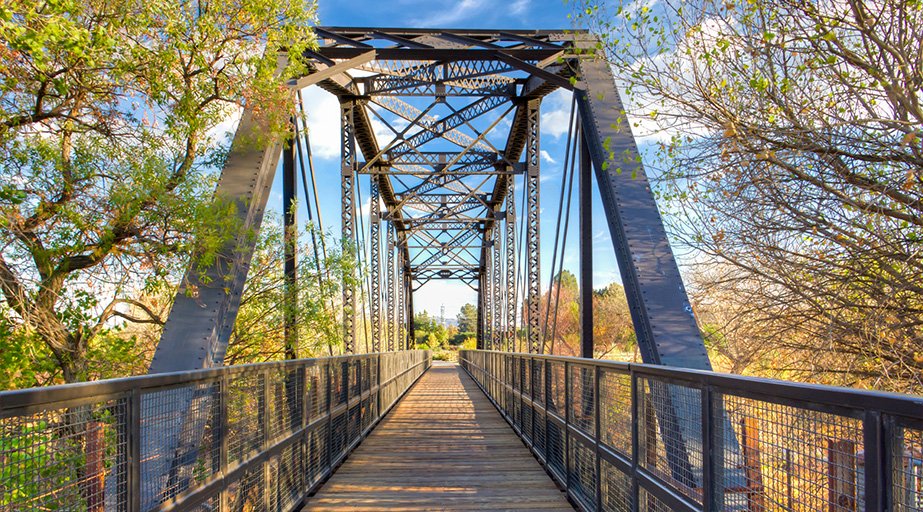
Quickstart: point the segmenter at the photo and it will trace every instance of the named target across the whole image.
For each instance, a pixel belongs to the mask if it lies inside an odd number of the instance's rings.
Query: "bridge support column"
[[[284,347],[286,359],[297,359],[297,349],[296,311],[298,306],[297,299],[297,255],[298,233],[296,207],[297,188],[295,174],[295,155],[294,138],[286,143],[283,153],[283,213],[284,277]]]
[[[544,348],[540,330],[539,307],[541,294],[540,279],[540,228],[539,193],[540,158],[539,127],[540,114],[539,109],[540,101],[534,100],[529,102],[527,116],[526,173],[525,177],[527,193],[526,217],[527,297],[528,304],[527,333],[527,340],[530,353],[542,353]]]
[[[395,238],[393,225],[388,224],[387,235],[388,240],[387,249],[387,272],[386,270],[387,301],[386,305],[387,311],[387,332],[388,336],[387,351],[395,351],[396,334],[397,330],[395,315],[395,288],[396,284],[395,279],[395,263],[394,256],[396,249]]]
[[[515,198],[515,175],[511,174],[508,176],[507,195],[507,204],[505,220],[506,254],[506,316],[504,334],[505,332],[505,350],[511,352],[515,350],[517,302],[516,291],[516,221]]]
[[[501,247],[502,243],[500,219],[500,205],[496,205],[494,215],[495,219],[492,235],[491,259],[492,261],[492,289],[493,291],[491,299],[492,316],[491,339],[491,346],[492,350],[502,350],[502,294],[503,284],[501,262]]]
[[[356,146],[353,134],[355,102],[341,103],[341,198],[342,246],[344,255],[352,253],[355,237],[355,174],[357,163]],[[344,280],[342,293],[343,299],[343,336],[345,353],[353,353],[355,338],[354,284],[351,282],[353,275]]]
[[[579,235],[580,281],[579,285],[580,299],[580,325],[581,357],[593,358],[594,352],[593,325],[593,289],[592,204],[592,162],[584,133],[581,129],[579,139],[580,148],[579,169]]]
[[[381,279],[380,234],[380,211],[379,176],[372,174],[370,181],[370,278],[371,334],[371,352],[381,352],[381,296],[380,283]]]

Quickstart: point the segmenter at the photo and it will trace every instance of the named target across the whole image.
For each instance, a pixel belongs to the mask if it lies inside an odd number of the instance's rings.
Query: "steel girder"
[[[356,142],[354,135],[355,125],[354,113],[358,107],[358,102],[343,102],[340,109],[341,135],[341,241],[344,254],[350,254],[354,247],[356,231],[355,185],[357,165]],[[353,276],[347,276],[342,285],[343,331],[344,350],[348,353],[354,352],[354,346],[356,329],[355,322],[355,286],[353,282]]]
[[[321,47],[307,55],[316,62],[308,66],[323,76],[315,82],[340,98],[341,103],[353,106],[352,136],[365,161],[350,164],[352,181],[359,174],[377,178],[384,210],[376,219],[394,227],[398,238],[393,250],[398,251],[400,275],[394,276],[399,283],[399,314],[406,314],[405,326],[411,327],[412,290],[433,279],[456,278],[471,285],[471,276],[491,275],[489,281],[477,280],[487,309],[485,331],[493,348],[511,344],[517,314],[515,272],[515,204],[511,216],[502,212],[516,176],[532,169],[525,188],[530,191],[528,205],[530,261],[528,302],[533,305],[529,323],[532,339],[539,339],[537,305],[540,293],[538,278],[538,107],[541,98],[558,87],[572,88],[569,68],[557,62],[572,42],[564,33],[553,31],[520,31],[516,32],[330,28],[318,28]],[[371,269],[373,338],[382,336],[375,327],[375,305],[381,272]],[[509,113],[514,111],[506,137],[498,137],[492,132]],[[390,141],[380,139],[372,128],[372,119],[394,134]],[[344,315],[344,336],[350,341],[355,331],[353,316]],[[527,141],[526,129],[533,129],[527,163],[519,162]],[[352,290],[344,290],[344,310],[354,312]],[[371,264],[376,265],[375,237],[372,233]],[[347,74],[350,63],[366,77]],[[344,191],[343,207],[355,209]],[[355,183],[344,177],[343,187],[356,187]],[[313,83],[309,75],[295,83]],[[345,212],[344,223],[355,213]],[[380,229],[373,220],[372,230]]]
[[[371,175],[384,208],[371,229],[385,229],[390,240],[386,257],[371,257],[373,267],[387,259],[388,348],[407,348],[413,336],[413,289],[434,279],[458,279],[479,289],[479,347],[485,342],[484,312],[491,312],[491,346],[498,346],[498,333],[505,333],[505,346],[512,348],[519,306],[515,266],[525,264],[524,325],[530,352],[540,352],[539,309],[539,104],[543,96],[560,87],[576,91],[586,143],[593,165],[644,362],[703,369],[711,368],[656,206],[607,64],[590,56],[597,43],[579,32],[338,28],[318,28],[319,49],[307,53],[309,74],[288,84],[294,89],[316,85],[337,96],[341,104],[341,135],[342,235],[347,244],[356,239],[355,192],[360,176]],[[262,148],[251,145],[261,135],[249,109],[244,112],[216,190],[216,196],[234,202],[242,229],[227,243],[211,266],[203,270],[191,266],[183,281],[151,365],[151,373],[205,368],[222,364],[236,316],[254,245],[281,151],[279,141],[264,141]],[[511,192],[519,174],[525,188],[525,262],[516,262],[516,204]],[[670,467],[681,477],[688,477],[684,442],[698,433],[668,431]],[[346,351],[354,351],[356,292],[347,284],[343,285],[344,337]],[[445,247],[452,252],[447,264],[436,260],[425,266],[416,266],[418,246]],[[668,389],[676,404],[657,411],[661,425],[673,425],[678,414],[694,418],[697,412],[681,410],[682,395]],[[501,143],[490,131],[511,110],[510,129]],[[379,141],[372,120],[383,121],[395,133],[392,142]],[[505,284],[497,268],[502,228],[505,234]],[[448,243],[461,233],[472,233],[470,246]],[[167,434],[173,436],[185,428],[181,417]],[[149,476],[163,479],[166,468],[155,468]],[[372,285],[380,298],[380,269]],[[196,397],[176,397],[180,408]],[[505,319],[496,307],[506,298]],[[498,293],[487,294],[487,276]],[[352,68],[371,76],[350,76]],[[380,344],[382,329],[373,329]],[[506,215],[498,215],[505,201]]]
[[[517,301],[516,264],[517,249],[516,242],[516,210],[515,203],[514,176],[508,176],[507,181],[507,205],[505,219],[506,232],[505,237],[505,250],[506,284],[505,288],[506,298],[505,337],[504,349],[508,351],[514,351],[516,332],[516,314],[518,307]]]
[[[371,342],[373,352],[379,352],[381,348],[382,335],[381,322],[382,315],[381,310],[381,292],[380,288],[381,278],[380,233],[380,199],[378,178],[374,176],[370,179],[370,278],[370,296],[372,337]]]
[[[394,351],[397,338],[396,331],[396,317],[395,313],[397,306],[395,299],[396,273],[395,260],[394,256],[397,249],[395,237],[395,229],[390,226],[386,226],[386,230],[388,239],[387,248],[387,267],[386,271],[387,281],[386,287],[387,293],[387,299],[386,303],[388,328],[388,338],[387,351]]]
[[[215,192],[216,197],[233,202],[240,229],[220,250],[213,264],[201,273],[195,264],[191,265],[182,282],[150,366],[149,373],[158,373],[214,367],[222,365],[236,317],[255,242],[249,234],[258,231],[269,195],[270,188],[281,156],[282,146],[276,141],[268,141],[261,147],[252,145],[252,141],[259,138],[260,130],[249,108],[243,114]]]
[[[499,350],[501,347],[502,318],[503,314],[502,308],[503,304],[502,293],[503,295],[503,284],[501,264],[501,253],[502,239],[501,237],[502,227],[499,223],[495,222],[492,232],[491,261],[491,282],[492,292],[490,307],[492,308],[491,315],[491,350]]]
[[[527,336],[528,344],[530,353],[542,353],[543,349],[540,329],[539,306],[541,294],[540,281],[540,213],[539,206],[540,168],[539,113],[538,102],[534,100],[529,102],[526,120],[526,163],[527,173],[525,177],[526,185],[526,242]]]
[[[494,331],[512,333],[519,307],[515,299],[515,235],[508,225],[516,219],[514,201],[507,196],[520,172],[526,189],[525,220],[526,327],[530,350],[541,350],[537,305],[539,296],[539,186],[538,107],[541,97],[562,86],[577,91],[590,153],[603,190],[604,203],[645,361],[700,368],[708,365],[652,196],[639,163],[610,164],[607,172],[600,169],[609,156],[605,146],[632,150],[633,140],[624,123],[610,71],[602,61],[568,51],[581,36],[558,31],[528,31],[323,28],[317,29],[321,47],[307,54],[309,74],[290,83],[295,88],[315,84],[336,95],[341,101],[343,234],[345,240],[355,240],[355,189],[360,171],[375,176],[384,210],[371,225],[378,230],[380,221],[395,230],[398,242],[387,250],[399,252],[394,279],[403,296],[414,289],[415,271],[438,277],[440,270],[457,270],[438,261],[415,269],[417,247],[436,245],[455,251],[450,264],[465,260],[467,271],[492,272],[494,281],[501,280],[495,264],[507,270],[504,286],[497,286],[506,303],[505,315],[491,305]],[[231,268],[229,293],[212,291],[189,276],[186,281],[199,295],[180,293],[151,370],[189,369],[189,361],[201,360],[204,367],[222,359],[246,273],[248,252],[235,251],[236,261],[222,260],[222,268],[209,269],[225,284]],[[226,194],[239,202],[242,220],[256,228],[263,208],[267,189],[280,154],[277,144],[253,153],[250,174],[240,183],[250,188]],[[501,114],[505,105],[514,110],[504,145],[498,150],[484,127],[484,119]],[[348,285],[344,291],[344,336],[348,350],[353,350],[355,296]],[[398,124],[393,142],[379,141],[372,124],[372,116],[393,116],[385,121]],[[477,232],[480,244],[457,248],[446,242],[465,230]],[[222,194],[239,159],[233,150],[218,190]],[[506,256],[489,259],[487,252],[502,249],[496,239],[505,221]],[[371,287],[380,300],[382,272],[377,270]],[[189,343],[189,331],[201,330],[202,343]],[[642,230],[650,243],[640,246],[633,237]],[[246,114],[237,137],[250,130]],[[171,360],[184,362],[173,366],[163,363],[169,351]],[[585,51],[596,42],[577,41]],[[364,70],[364,76],[350,76],[350,69]],[[217,308],[201,308],[200,303],[217,304]],[[256,189],[250,175],[259,175]],[[497,216],[506,202],[506,215]],[[385,260],[379,252],[372,262]]]

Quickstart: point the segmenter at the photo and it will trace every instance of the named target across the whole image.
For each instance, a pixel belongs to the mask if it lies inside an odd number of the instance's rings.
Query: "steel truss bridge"
[[[148,376],[0,393],[0,510],[186,510],[557,509],[649,511],[780,510],[923,510],[923,398],[713,374],[609,67],[591,35],[578,31],[435,30],[319,27],[319,48],[308,53],[309,73],[288,83],[293,92],[292,137],[265,141],[253,105],[244,111],[215,194],[236,203],[241,228],[208,269],[190,268],[166,324]],[[312,115],[299,90],[318,86],[339,99],[341,166],[335,177],[341,184],[343,250],[355,252],[369,273],[342,284],[343,356],[297,360],[295,321],[286,317],[287,361],[243,366],[222,366],[276,171],[282,172],[287,302],[297,300],[296,202],[299,172],[308,202],[307,168],[315,175],[304,114]],[[574,93],[563,168],[578,180],[581,358],[544,355],[540,270],[541,102],[558,88]],[[591,209],[595,176],[644,364],[593,360]],[[414,292],[432,280],[464,282],[478,293],[478,350],[462,351],[458,366],[433,363],[430,352],[413,350]],[[368,225],[358,207],[368,197]]]

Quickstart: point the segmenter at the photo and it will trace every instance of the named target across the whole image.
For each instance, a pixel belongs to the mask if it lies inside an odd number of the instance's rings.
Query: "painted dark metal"
[[[252,233],[258,232],[282,150],[281,144],[276,141],[260,141],[261,132],[248,109],[243,115],[234,137],[229,154],[217,185],[215,195],[216,199],[233,202],[240,228],[219,252],[214,263],[201,270],[195,260],[190,266],[175,297],[171,311],[149,368],[149,373],[163,373],[221,366],[239,306],[255,242]]]
[[[712,368],[700,334],[654,197],[617,91],[611,69],[603,59],[579,59],[579,76],[586,86],[586,91],[577,93],[580,116],[603,201],[603,205],[643,359],[647,363],[707,370]]]
[[[298,294],[297,269],[298,230],[297,221],[297,189],[295,167],[295,153],[294,140],[286,141],[283,153],[283,189],[282,193],[283,205],[284,297],[284,333],[285,355],[286,359],[297,359],[297,339],[296,316]]]
[[[592,216],[592,164],[587,143],[584,137],[579,137],[580,155],[578,166],[579,230],[579,258],[580,326],[581,358],[594,358],[593,315],[593,247]]]

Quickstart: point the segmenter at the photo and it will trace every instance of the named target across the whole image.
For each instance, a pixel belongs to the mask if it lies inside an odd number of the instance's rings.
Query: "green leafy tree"
[[[477,329],[477,309],[475,305],[469,303],[462,306],[457,316],[457,327],[460,332],[475,332]]]
[[[659,130],[660,191],[677,240],[694,251],[695,271],[708,276],[694,292],[697,304],[725,301],[711,311],[735,311],[725,316],[723,347],[757,337],[763,341],[755,346],[789,377],[917,391],[923,388],[923,257],[923,109],[919,98],[923,74],[923,3],[886,0],[874,3],[747,0],[698,0],[686,2],[577,2],[576,17],[601,37],[599,48],[612,65],[628,97],[629,113],[637,130]],[[748,347],[727,352],[740,362],[765,359]]]
[[[289,115],[289,94],[282,82],[303,70],[303,63],[296,57],[279,67],[278,49],[298,56],[314,42],[310,28],[315,6],[303,0],[131,1],[29,0],[0,4],[0,288],[7,309],[4,314],[18,334],[3,341],[17,344],[33,335],[45,345],[65,382],[89,378],[88,350],[94,338],[107,330],[111,320],[135,306],[130,295],[155,294],[176,277],[192,253],[210,255],[236,226],[227,224],[229,203],[210,200],[214,169],[224,154],[216,128],[243,104],[258,106],[257,117],[267,135],[282,133]]]
[[[425,311],[414,314],[414,334],[418,345],[424,345],[430,349],[436,349],[443,348],[447,342],[449,337],[448,330],[438,322],[436,318]]]
[[[313,247],[307,242],[312,225],[307,227],[297,250],[298,260],[295,299],[295,305],[286,304],[283,232],[280,219],[270,215],[264,222],[252,261],[250,274],[245,284],[240,307],[229,344],[225,363],[229,365],[286,359],[287,354],[284,334],[285,314],[290,307],[296,331],[294,353],[296,357],[317,357],[342,352],[342,326],[338,312],[342,295],[341,283],[351,279],[355,287],[360,284],[353,271],[355,261],[351,254],[336,253],[337,243],[330,243],[331,251],[326,257],[314,254]],[[315,238],[324,234],[316,233]]]

